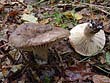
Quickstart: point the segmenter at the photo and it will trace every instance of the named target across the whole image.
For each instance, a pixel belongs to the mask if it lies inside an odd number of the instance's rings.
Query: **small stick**
[[[110,7],[106,7],[98,5],[91,4],[85,3],[81,3],[84,5],[88,5],[90,7],[94,7],[94,8],[99,10],[109,15],[110,15],[110,13],[104,10],[103,8],[105,8],[110,9]]]
[[[7,46],[9,43],[5,43],[5,44],[0,46],[0,48]]]
[[[16,1],[25,7],[27,7],[27,5],[23,3],[18,0],[16,0]]]

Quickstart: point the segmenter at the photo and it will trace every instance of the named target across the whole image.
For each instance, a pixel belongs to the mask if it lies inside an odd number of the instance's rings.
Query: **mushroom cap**
[[[102,50],[105,44],[105,39],[106,41],[105,36],[105,34],[103,30],[101,30],[93,35],[94,36],[86,36],[84,33],[84,32],[86,28],[89,24],[90,23],[82,23],[84,24],[79,24],[73,28],[71,29],[69,39],[70,43],[75,50],[75,51],[84,56],[91,56],[98,52],[98,51]]]
[[[13,46],[19,48],[24,48],[36,46],[40,46],[42,45],[49,44],[56,41],[69,36],[69,31],[62,28],[54,27],[48,24],[46,25],[41,24],[29,23],[26,23],[19,25],[18,28],[16,28],[14,32],[10,35],[9,39],[9,43]]]

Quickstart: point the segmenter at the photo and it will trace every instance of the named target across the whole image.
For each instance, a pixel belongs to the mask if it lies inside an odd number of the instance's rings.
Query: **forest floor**
[[[0,83],[110,83],[110,31],[110,1],[108,0],[0,0]],[[15,29],[16,27],[25,22],[31,22],[45,24],[51,24],[57,27],[60,27],[65,29],[70,30],[75,26],[81,23],[85,23],[91,20],[95,20],[97,19],[103,22],[104,27],[103,29],[105,33],[106,37],[106,43],[104,49],[99,53],[95,55],[91,56],[85,56],[78,54],[70,44],[67,38],[60,41],[51,47],[49,49],[49,54],[48,63],[43,65],[39,65],[37,64],[31,63],[31,56],[27,60],[26,54],[13,47],[9,45],[8,44],[8,39],[10,35]]]

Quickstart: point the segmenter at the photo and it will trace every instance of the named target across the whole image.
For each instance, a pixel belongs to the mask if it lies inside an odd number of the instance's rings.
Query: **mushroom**
[[[35,56],[36,54],[38,58],[46,62],[47,62],[48,56],[48,48],[54,43],[64,38],[69,37],[69,31],[62,28],[56,27],[52,27],[54,26],[47,24],[45,25],[41,24],[29,23],[26,23],[19,25],[18,28],[16,28],[14,32],[10,35],[9,40],[9,44],[10,42],[11,46],[13,46],[19,49],[21,49],[25,51],[32,51]]]
[[[103,30],[100,30],[103,28],[103,24],[104,23],[100,22],[95,21],[97,22],[93,21],[90,21],[92,22],[88,22],[80,24],[79,24],[70,30],[70,34],[69,39],[70,43],[77,53],[78,53],[84,56],[91,56],[98,53],[100,51],[104,48],[106,38],[105,40],[105,34]]]

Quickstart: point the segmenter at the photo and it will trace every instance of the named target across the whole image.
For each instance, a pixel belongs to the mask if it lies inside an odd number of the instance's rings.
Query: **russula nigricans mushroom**
[[[36,55],[42,60],[47,61],[48,55],[48,49],[53,43],[58,41],[64,38],[69,37],[69,31],[62,28],[57,27],[53,27],[53,26],[48,24],[46,25],[41,24],[29,23],[26,23],[19,25],[18,28],[16,28],[14,32],[10,35],[9,39],[9,43],[13,46],[17,48],[22,49],[26,51],[33,51],[34,55]]]
[[[70,30],[70,34],[69,39],[70,43],[77,53],[78,53],[84,56],[91,56],[102,50],[104,47],[106,39],[105,38],[105,34],[103,30],[100,30],[103,28],[103,24],[102,22],[98,22],[92,21],[90,22],[79,24]]]

